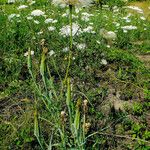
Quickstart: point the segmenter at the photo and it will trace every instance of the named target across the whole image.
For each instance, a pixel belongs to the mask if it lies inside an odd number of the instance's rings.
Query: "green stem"
[[[65,83],[69,73],[69,69],[71,64],[72,52],[73,43],[73,39],[72,26],[72,14],[73,6],[71,5],[69,5],[69,13],[70,11],[69,15],[70,13],[69,17],[70,29],[70,40],[69,51],[68,64],[65,77],[64,83]]]

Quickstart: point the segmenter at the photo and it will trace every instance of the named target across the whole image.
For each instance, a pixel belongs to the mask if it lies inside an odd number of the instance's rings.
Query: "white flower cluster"
[[[24,9],[28,7],[27,5],[21,5],[16,9],[20,10]]]
[[[15,0],[9,0],[6,2],[11,3],[15,3],[17,1]]]
[[[18,17],[16,18],[20,17],[20,14],[10,14],[8,17],[8,19],[9,21],[15,17]]]
[[[128,23],[132,21],[131,20],[129,17],[133,16],[132,15],[130,12],[127,16],[122,18],[123,19]]]
[[[80,26],[76,23],[73,23],[72,26],[72,34],[73,36],[82,34],[83,33],[93,33],[91,34],[97,33],[93,30],[95,29],[91,26],[88,26],[85,28],[81,30]],[[60,35],[62,35],[64,37],[70,36],[71,32],[70,25],[65,25],[67,26],[63,26],[60,30]]]
[[[81,50],[86,48],[86,44],[85,43],[81,43],[76,45],[77,49],[80,49]]]
[[[101,61],[102,66],[103,65],[107,65],[107,60],[103,59]]]
[[[59,20],[55,20],[51,18],[48,18],[44,21],[46,24],[51,23],[57,23],[58,21]]]
[[[130,26],[126,26],[120,27],[124,30],[134,30],[138,28],[136,26],[128,25]]]
[[[90,21],[90,17],[95,15],[91,14],[88,13],[84,12],[83,12],[82,15],[81,20],[85,21],[87,21],[85,22]]]
[[[139,13],[143,14],[144,13],[142,9],[136,6],[128,6],[126,7],[132,10],[134,10]]]
[[[86,7],[90,5],[91,5],[92,0],[53,0],[53,2],[51,2],[55,5],[63,7],[67,5],[78,6],[80,6],[83,7],[81,6]]]
[[[46,13],[42,11],[37,9],[38,10],[33,10],[31,13],[32,16],[42,16]]]
[[[89,27],[84,28],[82,32],[85,33],[95,33],[95,31],[94,31],[92,26],[87,26]]]
[[[67,25],[63,27],[60,29],[60,34],[65,37],[68,36],[70,36],[71,31],[70,26],[71,25]],[[80,28],[78,24],[74,23],[72,25],[72,35],[75,36],[77,34],[78,35],[80,31]]]
[[[28,50],[25,54],[24,52],[24,56],[27,57],[29,54]],[[31,52],[31,55],[34,55],[34,51],[31,50],[30,54]]]
[[[50,31],[53,31],[57,28],[53,26],[49,26],[51,27],[48,27],[49,32]]]

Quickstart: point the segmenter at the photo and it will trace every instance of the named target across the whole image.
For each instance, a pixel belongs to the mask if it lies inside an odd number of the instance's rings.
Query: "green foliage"
[[[84,32],[78,35],[73,36],[73,39],[60,35],[60,29],[65,25],[69,24],[68,17],[64,17],[69,11],[65,8],[56,8],[47,0],[37,0],[35,4],[29,6],[28,2],[19,2],[9,5],[2,5],[7,1],[3,0],[0,3],[0,25],[1,32],[0,39],[1,52],[0,59],[0,104],[2,104],[2,110],[0,115],[2,124],[0,125],[2,149],[36,149],[45,149],[49,146],[49,149],[113,149],[120,145],[119,141],[114,145],[115,141],[111,136],[119,133],[131,136],[131,148],[140,149],[148,149],[147,144],[144,140],[150,140],[150,134],[148,124],[141,122],[134,122],[134,117],[143,118],[149,109],[149,101],[150,97],[149,90],[149,70],[142,61],[138,60],[137,54],[148,54],[149,50],[150,31],[149,20],[140,20],[141,14],[133,14],[128,17],[129,9],[121,8],[126,2],[119,0],[97,1],[97,3],[106,4],[110,6],[102,6],[102,9],[95,7],[81,9],[78,13],[73,10],[73,22],[78,23],[79,27],[78,32],[85,29],[91,25],[93,32]],[[114,101],[119,99],[119,102],[124,100],[128,101],[143,100],[142,104],[138,102],[133,103],[131,108],[122,113],[118,110],[112,114],[109,107],[114,103],[108,104],[109,99]],[[117,36],[116,40],[111,43],[98,32],[103,28],[109,31],[113,31]],[[39,9],[45,12],[45,16],[36,16],[31,19],[27,19],[35,9]],[[135,30],[129,30],[126,32],[121,28],[130,24],[138,28]],[[44,23],[47,18],[57,19],[56,23]],[[32,103],[32,107],[21,101],[29,101],[25,97],[30,97]],[[16,9],[23,4],[28,5],[28,8],[21,10]],[[22,120],[31,120],[21,126],[18,126]],[[9,19],[10,15],[15,13],[21,15]],[[88,102],[89,110],[85,109],[85,98]],[[71,53],[63,50],[66,47],[71,47]],[[122,142],[122,147],[127,147],[125,138]],[[55,27],[55,31],[49,31],[47,27]],[[77,44],[85,44],[86,46],[82,48]],[[100,131],[104,131],[102,135],[96,134]],[[28,56],[27,58],[23,55],[27,52]],[[69,65],[68,64],[69,56],[71,61]],[[34,55],[31,55],[31,51],[34,51]],[[74,42],[70,45],[69,40]],[[68,72],[65,72],[68,65]],[[106,102],[106,107],[102,107]],[[11,138],[6,139],[6,135]],[[122,94],[125,98],[121,99]],[[24,113],[18,113],[19,110]],[[55,52],[51,55],[52,50]],[[121,128],[115,129],[117,126]],[[90,17],[86,18],[89,14]],[[12,107],[13,113],[11,112]]]

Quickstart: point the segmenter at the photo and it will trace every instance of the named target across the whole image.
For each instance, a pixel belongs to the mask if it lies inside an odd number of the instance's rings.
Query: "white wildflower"
[[[62,51],[64,52],[68,52],[69,51],[69,47],[65,47],[65,49],[64,47]]]
[[[139,13],[143,14],[143,10],[140,8],[136,6],[127,6],[127,8],[137,11]]]
[[[82,16],[81,19],[82,20],[86,22],[90,21],[89,17],[85,16]]]
[[[50,56],[54,55],[55,53],[52,49],[49,53]]]
[[[81,50],[86,48],[86,44],[84,43],[80,43],[82,44],[77,44],[76,47]]]
[[[32,0],[28,0],[30,6],[31,5],[32,5],[36,3],[36,2]]]
[[[57,20],[53,20],[52,23],[57,23],[59,21]]]
[[[76,6],[74,5],[79,6],[83,6],[83,7],[91,5],[92,0],[53,0],[52,4],[53,3],[55,5],[62,6],[69,5]]]
[[[36,34],[39,35],[43,34],[43,31],[41,31]]]
[[[28,7],[27,5],[20,5],[17,9],[19,10],[24,9]]]
[[[82,10],[79,8],[75,8],[75,13],[79,14],[78,13]]]
[[[53,26],[49,26],[51,27],[48,27],[49,32],[50,31],[53,31],[57,28]]]
[[[10,20],[16,16],[16,14],[11,14],[8,16],[8,20]]]
[[[95,33],[95,31],[94,31],[92,26],[88,26],[88,27],[83,29],[83,32],[90,33]]]
[[[10,14],[8,17],[8,19],[9,21],[15,17],[20,17],[20,14]]]
[[[126,26],[120,27],[124,30],[134,30],[138,28],[136,26],[128,25],[130,26]]]
[[[7,1],[10,5],[10,3],[15,3],[17,1],[15,0],[9,0]]]
[[[28,50],[25,54],[24,52],[24,56],[27,57],[29,53]],[[34,55],[34,51],[31,51],[31,55]]]
[[[65,37],[68,36],[70,36],[71,31],[70,26],[71,25],[65,25],[67,26],[63,26],[60,30],[60,34]],[[72,34],[73,36],[78,35],[80,31],[79,28],[80,28],[78,24],[74,23],[72,25]]]
[[[46,13],[42,11],[37,9],[38,10],[33,10],[31,13],[32,16],[42,16]]]
[[[141,20],[145,20],[147,19],[143,16],[141,16],[140,18]]]
[[[68,17],[68,15],[69,14],[66,13],[62,14],[62,17]]]
[[[45,24],[52,23],[53,19],[52,18],[48,18],[43,22],[47,23]]]
[[[107,60],[103,59],[101,61],[102,66],[103,65],[107,65]]]

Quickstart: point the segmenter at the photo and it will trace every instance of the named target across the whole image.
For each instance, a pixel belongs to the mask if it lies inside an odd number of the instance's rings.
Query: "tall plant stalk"
[[[72,20],[73,6],[71,5],[69,5],[69,17],[70,31],[70,40],[69,51],[68,64],[65,77],[64,84],[66,81],[69,73],[69,69],[71,64],[72,55],[73,41],[73,36],[72,29],[73,31],[72,26]]]

